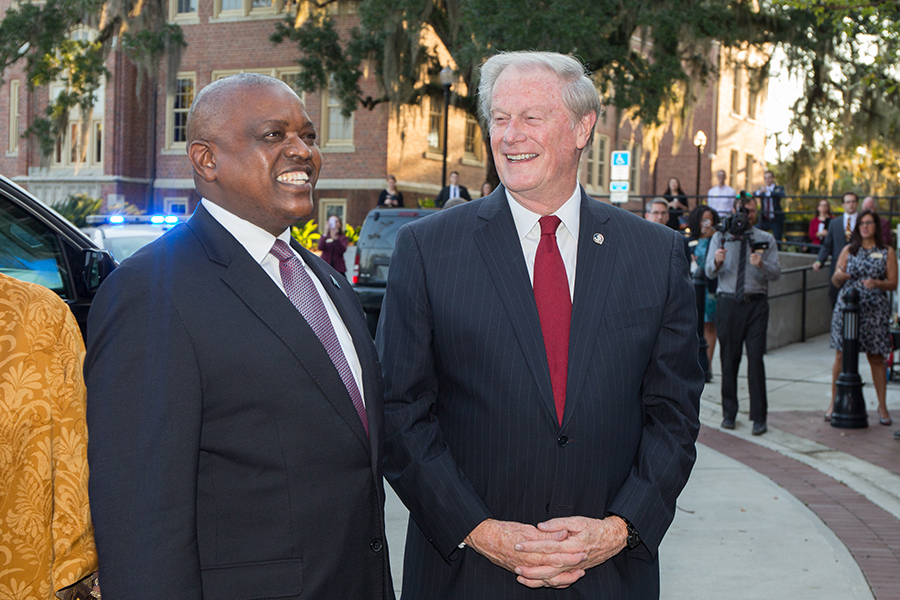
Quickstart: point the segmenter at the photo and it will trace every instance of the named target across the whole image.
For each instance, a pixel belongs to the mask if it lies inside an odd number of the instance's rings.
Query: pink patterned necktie
[[[287,243],[278,239],[269,252],[278,259],[282,282],[287,296],[308,323],[326,350],[341,378],[368,435],[368,426],[366,412],[361,395],[347,360],[343,352],[324,304],[312,279],[301,262],[291,250]]]
[[[563,421],[566,393],[568,352],[572,306],[566,270],[557,244],[556,231],[561,221],[557,216],[545,216],[540,218],[541,236],[535,257],[533,286],[549,367],[552,388],[557,415],[560,425]]]

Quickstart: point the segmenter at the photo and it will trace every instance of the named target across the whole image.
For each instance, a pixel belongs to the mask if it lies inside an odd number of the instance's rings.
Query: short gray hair
[[[664,205],[668,210],[668,202],[664,198],[660,197],[656,197],[646,203],[645,212],[649,213],[652,212],[652,206],[655,204],[660,204]]]
[[[572,126],[589,113],[593,112],[599,117],[602,111],[599,95],[584,65],[577,59],[571,56],[553,52],[522,51],[518,52],[502,52],[487,59],[482,65],[480,71],[480,82],[478,87],[479,99],[479,113],[483,123],[489,128],[493,89],[497,79],[507,67],[516,67],[522,69],[541,69],[552,72],[564,82],[562,93],[563,101],[571,115]],[[593,129],[589,140],[593,141]]]

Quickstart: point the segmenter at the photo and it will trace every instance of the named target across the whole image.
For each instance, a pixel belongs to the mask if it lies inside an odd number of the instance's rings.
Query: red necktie
[[[286,294],[310,326],[325,348],[340,376],[347,390],[365,429],[368,435],[368,425],[366,413],[361,394],[358,388],[347,360],[343,352],[324,303],[310,276],[301,262],[293,253],[285,241],[278,239],[269,252],[279,260],[280,273]]]
[[[551,382],[557,415],[561,426],[563,418],[565,404],[569,339],[572,305],[565,267],[556,241],[556,231],[561,221],[557,216],[545,216],[540,218],[541,236],[535,257],[533,286],[549,367]]]

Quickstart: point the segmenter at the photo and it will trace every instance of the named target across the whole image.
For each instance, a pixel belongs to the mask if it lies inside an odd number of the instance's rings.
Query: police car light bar
[[[98,225],[111,224],[115,225],[128,224],[162,224],[173,225],[187,220],[190,215],[114,215],[91,215],[86,218],[87,224]]]

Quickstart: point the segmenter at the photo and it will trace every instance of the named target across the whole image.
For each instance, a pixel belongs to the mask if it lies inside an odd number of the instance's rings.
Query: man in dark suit
[[[659,595],[657,548],[674,515],[675,502],[693,466],[703,376],[698,363],[697,314],[682,241],[676,233],[589,197],[577,183],[578,160],[591,139],[600,106],[597,92],[578,60],[557,53],[498,54],[483,65],[479,93],[502,186],[480,202],[468,203],[403,227],[397,237],[377,340],[385,377],[385,475],[411,512],[403,577],[403,599],[490,599],[551,598],[527,588],[554,587],[553,598],[652,598]]]
[[[759,229],[766,231],[771,231],[777,242],[782,240],[785,217],[782,207],[782,200],[786,194],[783,186],[776,184],[773,172],[768,170],[764,174],[765,184],[754,192],[754,196],[760,199],[760,220]]]
[[[87,363],[90,487],[104,598],[118,600],[165,596],[187,600],[235,598],[393,598],[384,534],[382,474],[382,388],[376,355],[359,305],[350,287],[334,270],[290,239],[290,226],[312,210],[312,193],[322,164],[315,129],[296,94],[279,79],[245,73],[212,83],[197,95],[188,117],[188,148],[196,189],[203,199],[189,222],[176,228],[123,263],[101,287],[90,314]]]
[[[461,198],[467,201],[471,200],[470,194],[465,186],[459,185],[459,173],[454,171],[449,174],[449,184],[442,189],[435,200],[435,206],[439,207],[443,207],[448,200],[455,198]]]
[[[844,211],[842,218],[833,218],[829,221],[827,233],[822,243],[816,260],[813,264],[813,269],[818,271],[827,259],[831,258],[829,277],[829,294],[832,309],[836,303],[839,289],[832,284],[830,280],[833,275],[838,258],[845,245],[849,243],[851,233],[856,224],[857,210],[859,202],[857,194],[853,192],[847,192],[843,195],[842,204]]]

